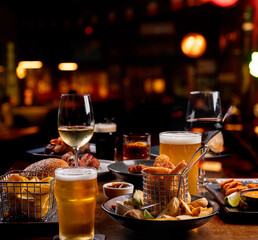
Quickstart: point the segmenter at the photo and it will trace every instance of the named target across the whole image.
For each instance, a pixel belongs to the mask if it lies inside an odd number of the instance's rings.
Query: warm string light
[[[78,64],[73,62],[63,62],[58,64],[58,69],[61,71],[74,71],[78,69]]]
[[[196,58],[202,56],[205,52],[207,47],[207,43],[205,37],[198,33],[189,33],[182,39],[181,44],[181,49],[183,53],[187,56],[192,58]]]

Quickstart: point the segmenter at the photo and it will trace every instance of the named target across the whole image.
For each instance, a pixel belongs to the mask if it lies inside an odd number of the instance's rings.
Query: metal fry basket
[[[54,174],[50,172],[33,172],[27,171],[13,170],[5,174],[0,177],[0,219],[3,221],[10,221],[25,220],[25,219],[37,221],[46,221],[54,212],[56,204],[54,194],[54,186],[55,182],[54,178]]]
[[[158,215],[167,205],[172,198],[176,197],[185,201],[186,203],[188,200],[188,179],[187,175],[183,176],[180,174],[152,174],[143,172],[143,191],[144,205],[149,205],[158,203],[158,204],[148,209],[154,216]]]

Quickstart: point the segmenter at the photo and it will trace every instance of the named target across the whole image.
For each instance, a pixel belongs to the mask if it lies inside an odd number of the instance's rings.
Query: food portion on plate
[[[96,167],[96,168],[100,167],[100,163],[99,160],[92,155],[88,153],[84,153],[78,160],[78,166],[92,167]],[[70,152],[65,153],[62,157],[63,160],[67,162],[69,166],[75,166],[75,156],[73,152],[72,151],[68,151]]]
[[[133,197],[129,199],[125,199],[124,201],[117,201],[116,204],[112,206],[116,214],[122,215],[126,217],[149,220],[155,220],[159,221],[162,220],[181,220],[190,219],[208,216],[212,214],[213,208],[208,206],[208,202],[206,198],[202,198],[192,201],[189,198],[187,203],[182,200],[177,198],[178,197],[173,197],[167,205],[163,210],[163,211],[156,216],[151,212],[148,211],[148,206],[144,206],[143,192],[140,190],[136,190],[133,195]]]
[[[73,148],[68,145],[63,141],[61,137],[59,137],[55,139],[51,139],[49,143],[45,148],[44,150],[44,154],[55,155],[61,155],[74,150],[73,149]],[[87,143],[84,145],[79,149],[80,153],[84,153],[88,150],[89,150],[90,145],[91,144]]]
[[[248,204],[244,201],[245,197],[244,195],[246,190],[250,189],[257,190],[258,193],[258,183],[251,183],[243,184],[243,183],[241,180],[229,179],[226,180],[219,183],[219,187],[224,191],[225,195],[224,202],[226,206],[233,207],[239,207],[245,210],[249,208]],[[251,195],[250,193],[246,193],[247,195]],[[241,195],[243,195],[242,199],[241,196]],[[256,191],[252,191],[250,192],[254,192]]]
[[[154,162],[153,166],[148,166],[145,164],[138,164],[132,165],[128,167],[128,172],[131,173],[141,173],[142,171],[143,170],[150,173],[155,174],[177,174],[179,173],[186,167],[187,163],[183,160],[176,166],[170,162],[168,155],[162,154],[155,158],[155,162]]]

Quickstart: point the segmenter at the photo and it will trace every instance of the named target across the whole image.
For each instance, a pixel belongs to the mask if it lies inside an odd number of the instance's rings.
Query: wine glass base
[[[213,184],[211,183],[213,182],[206,179],[202,180],[199,180],[198,183],[199,186],[204,186],[209,184]]]

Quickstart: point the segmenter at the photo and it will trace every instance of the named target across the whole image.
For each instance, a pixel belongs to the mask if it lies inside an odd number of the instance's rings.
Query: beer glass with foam
[[[105,159],[114,160],[115,150],[116,137],[116,133],[117,125],[114,123],[97,123],[99,124],[95,124],[94,137],[96,145],[96,157],[100,159]]]
[[[170,159],[171,163],[177,165],[180,161],[184,160],[188,163],[197,149],[197,148],[201,147],[201,134],[197,133],[190,132],[184,131],[168,131],[166,132],[161,132],[159,135],[160,146],[159,149],[159,153],[167,155]],[[198,168],[198,164],[195,164],[188,174],[188,189],[191,194],[196,195],[197,193]],[[201,154],[196,154],[196,160],[200,155]]]
[[[96,204],[96,198],[98,193],[97,174],[96,170],[93,168],[80,167],[76,168],[72,167],[70,168],[60,168],[55,171],[55,179],[56,181],[54,190],[57,203],[58,210],[59,224],[59,239],[65,240],[68,239],[79,239],[86,240],[93,239],[94,235],[95,210]]]

